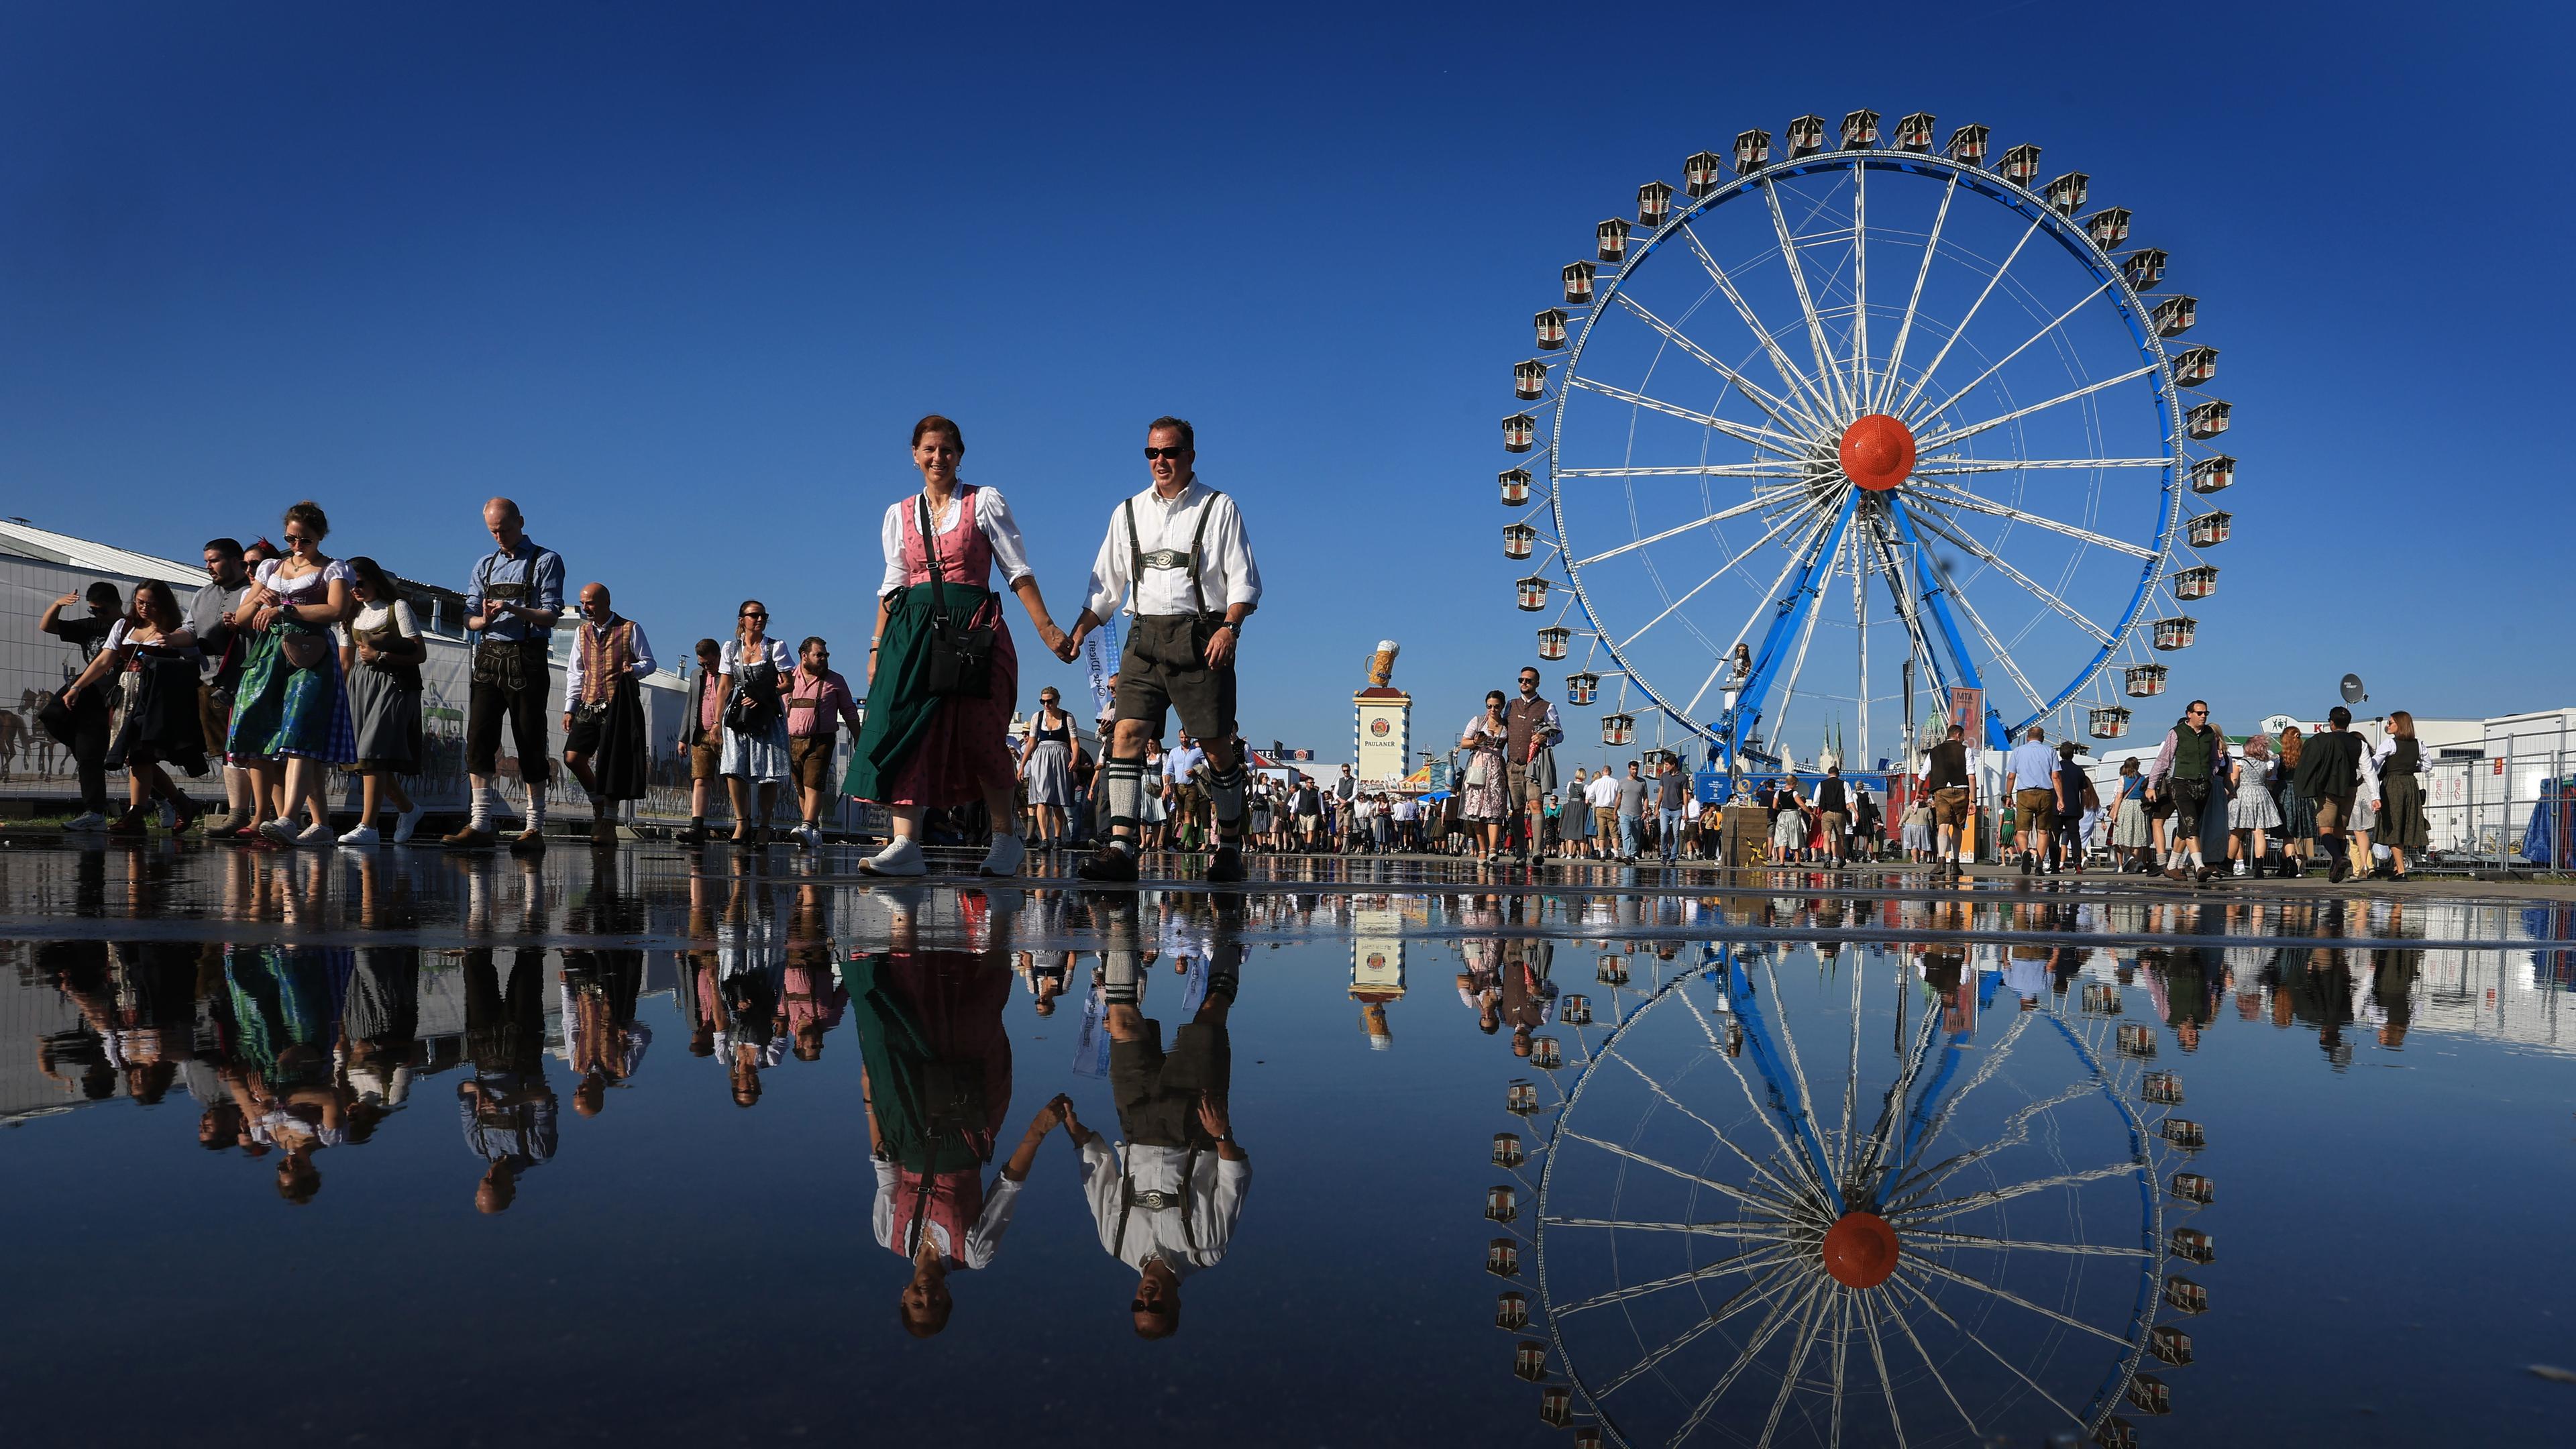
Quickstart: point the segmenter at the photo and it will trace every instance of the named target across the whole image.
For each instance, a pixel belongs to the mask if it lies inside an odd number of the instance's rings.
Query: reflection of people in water
[[[2382,1048],[2401,1049],[2411,1025],[2413,988],[2420,970],[2423,953],[2420,949],[2381,948],[2371,951],[2372,979],[2370,986],[2370,1009],[2378,1021],[2377,1039]]]
[[[1051,960],[1042,965],[1033,951],[1020,951],[1015,958],[1016,968],[1031,995],[1033,1011],[1042,1018],[1054,1014],[1057,1002],[1067,989],[1075,963],[1075,952],[1048,953]]]
[[[2342,1037],[2342,1027],[2351,1020],[2352,986],[2345,951],[2317,946],[2308,952],[2305,968],[2284,970],[2283,990],[2295,1019],[2317,1028],[2319,1045],[2329,1064],[2339,1069],[2349,1064],[2353,1049]]]
[[[954,1307],[947,1280],[953,1270],[986,1268],[997,1253],[1039,1146],[1062,1117],[1061,1096],[1039,1111],[999,1174],[987,1185],[981,1172],[992,1161],[1012,1090],[1012,1053],[1001,1019],[1014,979],[997,954],[949,951],[897,951],[864,956],[850,963],[847,977],[861,1041],[864,1092],[876,1182],[871,1222],[877,1243],[912,1260],[914,1270],[900,1297],[899,1316],[908,1333],[925,1338],[945,1329]]]
[[[2213,1020],[2223,983],[2216,952],[2210,948],[2191,947],[2147,954],[2149,967],[2160,972],[2164,988],[2166,1019],[2183,1051],[2194,1052],[2199,1048],[2202,1030]]]
[[[1499,971],[1501,991],[1500,1017],[1512,1027],[1511,1051],[1515,1057],[1528,1058],[1532,1053],[1535,1030],[1551,1021],[1558,987],[1551,981],[1553,941],[1514,939],[1503,942]]]
[[[349,1095],[337,1078],[335,1059],[339,996],[352,964],[351,952],[300,947],[238,946],[227,948],[223,971],[231,1032],[225,1081],[240,1115],[242,1134],[252,1142],[282,1153],[275,1170],[280,1197],[298,1205],[310,1202],[322,1186],[314,1154],[347,1141]]]
[[[794,1055],[802,1062],[819,1060],[830,1030],[842,1021],[848,996],[834,968],[829,922],[819,888],[810,883],[798,887],[796,906],[789,924],[782,981],[781,1017]]]
[[[410,1090],[418,1044],[420,952],[418,947],[358,947],[341,1011],[342,1075],[351,1095],[349,1137],[352,1142],[366,1142],[383,1120],[404,1105]]]
[[[1065,1126],[1079,1146],[1082,1179],[1103,1249],[1139,1273],[1130,1311],[1137,1334],[1148,1339],[1166,1338],[1180,1326],[1180,1279],[1223,1258],[1240,1217],[1250,1177],[1248,1156],[1232,1136],[1228,1104],[1230,1045],[1226,1022],[1237,993],[1243,950],[1230,931],[1222,933],[1211,951],[1205,994],[1193,1018],[1178,1029],[1167,1054],[1159,1023],[1142,1015],[1145,975],[1135,948],[1131,916],[1122,930],[1114,923],[1103,969],[1111,1043],[1110,1081],[1125,1145],[1116,1153],[1100,1135],[1085,1128],[1068,1107]]]
[[[580,1076],[572,1097],[576,1113],[586,1118],[598,1115],[604,1108],[609,1087],[624,1085],[638,1070],[652,1039],[650,1027],[636,1018],[644,971],[644,952],[623,948],[599,950],[565,949],[560,975],[562,1022],[570,1068]]]
[[[53,1034],[40,1041],[39,1067],[66,1087],[92,1099],[108,1097],[121,1076],[128,1096],[143,1105],[155,1105],[167,1094],[191,1048],[195,1014],[196,948],[178,942],[47,942],[35,948],[37,966],[79,1011],[82,1025],[71,1032]],[[78,1067],[81,1080],[72,1082],[67,1069]]]
[[[475,1076],[459,1085],[460,1112],[466,1142],[487,1164],[476,1191],[476,1208],[487,1215],[505,1211],[514,1200],[519,1177],[551,1160],[558,1144],[558,1101],[544,1074],[543,950],[535,948],[516,949],[505,987],[490,947],[465,952],[467,1046]]]

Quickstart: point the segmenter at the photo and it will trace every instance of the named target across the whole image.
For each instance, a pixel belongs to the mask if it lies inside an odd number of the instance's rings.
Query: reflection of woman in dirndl
[[[1061,651],[1065,636],[1049,615],[1007,504],[997,491],[958,480],[963,434],[951,420],[933,415],[915,424],[912,447],[924,488],[887,509],[880,529],[885,568],[868,664],[867,710],[843,788],[853,797],[890,806],[893,840],[861,867],[870,874],[912,876],[927,873],[918,840],[924,810],[984,802],[994,837],[981,869],[985,875],[1015,876],[1026,854],[1012,810],[1015,782],[1007,735],[1018,683],[1016,649],[989,579],[997,562],[1049,652]],[[972,649],[989,636],[989,653],[981,667],[972,664]]]
[[[982,1169],[992,1161],[1013,1088],[1012,1051],[1001,1017],[1014,979],[999,957],[951,950],[865,955],[851,962],[845,977],[860,1036],[866,1109],[875,1179],[871,1229],[879,1245],[912,1261],[913,1272],[900,1297],[899,1315],[908,1333],[923,1338],[945,1329],[953,1306],[946,1279],[953,1270],[986,1268],[997,1252],[1039,1145],[1060,1119],[1060,1097],[1041,1110],[997,1176],[986,1184]]]
[[[287,553],[260,565],[239,609],[256,633],[237,694],[226,750],[231,763],[260,773],[262,801],[273,798],[283,783],[281,818],[261,823],[255,833],[284,844],[329,845],[336,842],[325,796],[330,766],[357,760],[355,730],[338,649],[331,629],[351,612],[351,571],[319,551],[329,525],[321,507],[307,500],[287,509],[282,524]],[[298,834],[290,823],[297,803],[307,806],[312,821]]]

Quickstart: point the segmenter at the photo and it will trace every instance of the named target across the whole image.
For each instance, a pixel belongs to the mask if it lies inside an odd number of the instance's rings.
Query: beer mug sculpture
[[[1400,648],[1399,642],[1389,639],[1381,639],[1370,657],[1367,668],[1370,685],[1378,688],[1390,687],[1393,668]]]

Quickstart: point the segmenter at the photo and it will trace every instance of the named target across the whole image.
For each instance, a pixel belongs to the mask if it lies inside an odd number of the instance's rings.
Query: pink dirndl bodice
[[[1007,787],[1015,772],[1009,751],[1008,728],[1017,697],[1017,664],[1015,647],[997,594],[969,622],[994,627],[990,698],[979,700],[950,699],[941,705],[911,757],[894,775],[882,804],[936,808],[967,804],[981,799],[987,779]],[[938,534],[942,580],[990,589],[993,557],[990,543],[975,523],[979,488],[960,484],[955,525]],[[921,509],[908,504],[903,511],[903,563],[907,587],[931,582],[928,552],[919,530]]]

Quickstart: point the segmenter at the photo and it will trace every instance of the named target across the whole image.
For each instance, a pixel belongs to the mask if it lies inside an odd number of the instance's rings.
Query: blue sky
[[[1687,153],[1805,112],[1932,110],[2091,173],[2095,204],[2128,205],[2202,308],[2197,340],[2221,347],[2241,469],[2223,584],[2173,682],[2239,730],[2270,711],[2318,712],[2346,668],[2368,677],[2374,705],[2468,716],[2570,702],[2570,648],[2544,548],[2569,536],[2568,470],[2551,437],[2567,370],[2570,182],[2550,158],[2568,13],[2557,7],[2254,6],[2140,15],[2114,7],[1834,7],[1831,20],[1768,8],[1304,10],[1271,18],[1082,7],[387,7],[80,4],[0,10],[0,513],[183,558],[211,533],[270,531],[283,504],[311,495],[333,514],[332,547],[454,586],[480,547],[480,500],[510,492],[579,579],[604,578],[670,654],[762,596],[784,634],[825,633],[858,658],[878,569],[875,520],[910,487],[908,423],[934,409],[964,422],[967,479],[1003,487],[1022,517],[1050,604],[1069,622],[1110,505],[1142,482],[1142,423],[1169,410],[1198,423],[1203,477],[1244,500],[1271,593],[1245,648],[1244,731],[1345,756],[1363,654],[1381,634],[1400,638],[1420,734],[1450,731],[1532,651],[1499,547],[1497,420],[1559,266]],[[1037,657],[1023,690],[1074,674]]]

